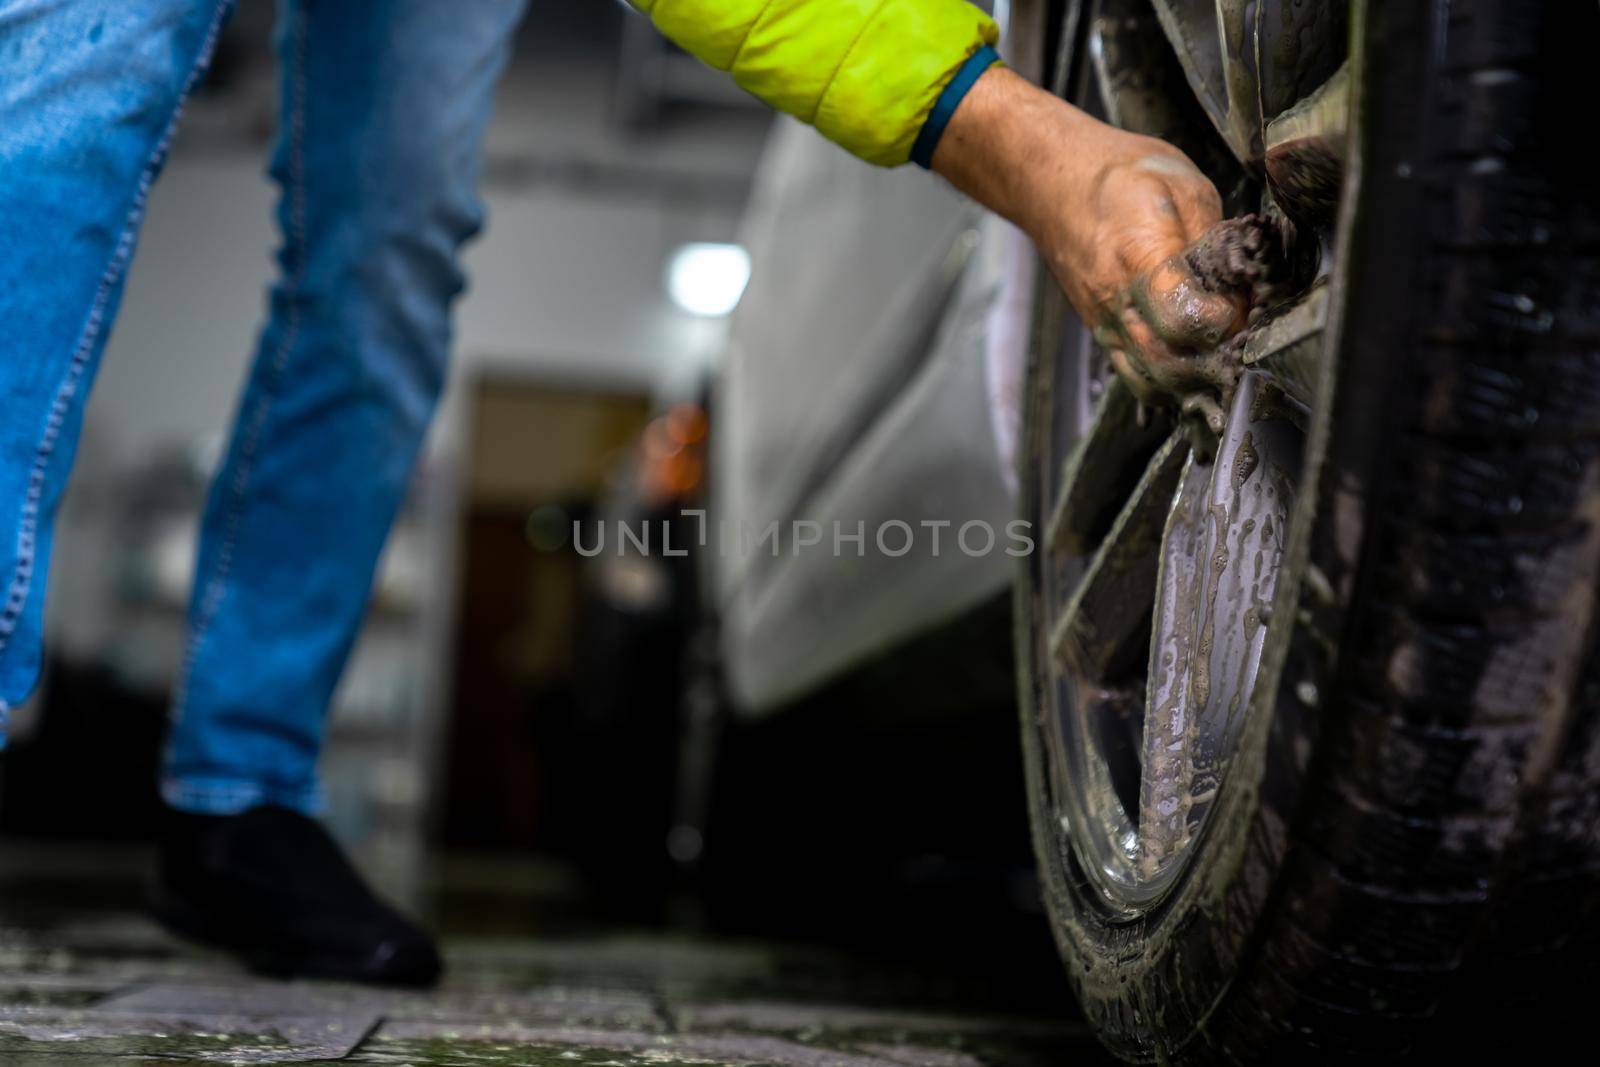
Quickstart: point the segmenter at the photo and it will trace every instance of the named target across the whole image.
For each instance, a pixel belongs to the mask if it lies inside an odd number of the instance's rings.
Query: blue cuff
[[[993,46],[985,45],[973,54],[959,69],[940,95],[913,145],[910,159],[925,169],[931,169],[932,157],[952,116],[980,76],[1001,59]]]

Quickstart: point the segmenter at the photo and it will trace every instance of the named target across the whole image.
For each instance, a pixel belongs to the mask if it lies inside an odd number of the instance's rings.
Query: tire
[[[1038,560],[1030,560],[1017,587],[1023,741],[1036,854],[1054,933],[1086,1017],[1113,1053],[1132,1061],[1241,1062],[1399,1056],[1506,1021],[1485,1005],[1548,1001],[1581,973],[1593,980],[1600,941],[1600,662],[1595,595],[1600,574],[1600,213],[1575,110],[1587,97],[1587,54],[1600,39],[1600,7],[1591,3],[1461,0],[1367,2],[1351,9],[1355,133],[1339,219],[1321,377],[1261,667],[1237,747],[1193,855],[1158,901],[1135,914],[1109,907],[1084,870],[1082,846],[1052,804]],[[1036,352],[1027,403],[1027,440],[1052,433]],[[1022,473],[1025,518],[1040,520],[1038,451]]]

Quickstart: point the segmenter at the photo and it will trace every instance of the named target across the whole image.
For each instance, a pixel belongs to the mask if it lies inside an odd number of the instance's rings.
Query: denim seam
[[[300,317],[299,292],[303,284],[306,255],[304,148],[307,91],[306,76],[308,16],[302,5],[295,15],[293,69],[290,75],[291,102],[289,120],[290,221],[287,236],[295,266],[285,281],[287,316],[282,337],[269,365],[270,375],[249,417],[246,433],[241,442],[238,466],[228,488],[229,496],[223,522],[223,539],[199,604],[188,641],[175,699],[175,721],[186,712],[193,668],[225,596],[242,517],[242,512],[256,451],[290,353],[299,339]]]
[[[41,438],[36,447],[16,540],[18,557],[0,619],[0,652],[4,652],[24,612],[31,590],[36,557],[39,513],[50,468],[62,430],[100,336],[111,296],[127,267],[155,174],[167,155],[187,99],[207,67],[232,0],[219,0],[202,44],[160,139],[147,159],[115,247],[100,280],[66,373],[55,393]]]

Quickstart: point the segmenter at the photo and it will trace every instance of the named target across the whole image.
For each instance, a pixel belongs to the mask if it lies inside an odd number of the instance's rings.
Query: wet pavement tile
[[[179,943],[137,915],[98,915],[76,919],[0,923],[0,1063],[8,1067],[127,1067],[134,1064],[340,1062],[420,1067],[499,1067],[503,1065],[625,1067],[650,1064],[759,1065],[768,1067],[1037,1067],[1102,1062],[1081,1024],[1062,1018],[971,1010],[913,976],[821,949],[659,935],[571,939],[481,938],[447,942],[449,977],[430,992],[389,991],[334,983],[278,982],[251,977],[224,957]]]

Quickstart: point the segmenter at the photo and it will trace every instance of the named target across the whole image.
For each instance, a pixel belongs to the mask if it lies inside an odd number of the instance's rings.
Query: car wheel
[[[1436,1035],[1442,1018],[1470,1033],[1476,996],[1536,995],[1561,970],[1595,958],[1600,847],[1600,659],[1594,653],[1600,554],[1600,214],[1575,112],[1588,100],[1586,54],[1600,39],[1600,6],[1495,0],[1328,4],[1105,0],[1049,6],[1053,87],[1111,122],[1176,141],[1215,179],[1230,213],[1261,212],[1289,237],[1297,282],[1233,344],[1239,384],[1214,398],[1225,417],[1203,424],[1138,404],[1041,270],[1025,403],[1019,502],[1038,540],[1017,589],[1022,725],[1034,846],[1054,932],[1084,1011],[1106,1045],[1127,1060],[1230,1061],[1403,1053]]]

